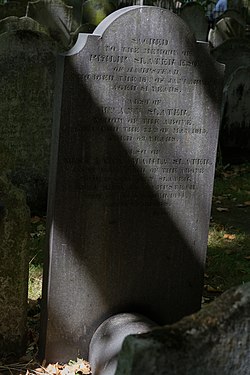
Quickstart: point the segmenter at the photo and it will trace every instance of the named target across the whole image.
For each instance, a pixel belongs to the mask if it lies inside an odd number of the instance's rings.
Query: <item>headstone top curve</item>
[[[93,38],[94,37],[102,38],[104,34],[109,28],[113,23],[123,16],[127,14],[138,10],[143,11],[147,10],[151,12],[155,12],[166,13],[170,18],[174,18],[178,24],[186,30],[186,34],[193,38],[194,43],[196,42],[194,35],[190,30],[184,21],[178,16],[172,12],[166,9],[158,7],[150,6],[144,6],[136,5],[120,9],[112,13],[105,18],[96,28],[92,34],[84,33],[79,33],[78,38],[74,46],[68,51],[62,54],[64,56],[71,56],[80,52],[84,47],[89,37]]]

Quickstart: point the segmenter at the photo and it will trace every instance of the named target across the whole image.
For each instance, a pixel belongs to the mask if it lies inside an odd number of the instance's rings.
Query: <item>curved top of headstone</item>
[[[19,18],[15,16],[11,16],[0,20],[0,34],[7,32],[19,30],[28,30],[46,34],[47,35],[49,35],[45,28],[42,26],[37,22],[31,18],[27,17],[23,17]]]
[[[146,29],[144,30],[149,30],[150,28],[159,30],[162,34],[159,38],[167,37],[163,33],[170,32],[170,27],[174,27],[172,31],[174,31],[178,26],[178,33],[182,33],[185,40],[190,40],[190,43],[196,43],[195,36],[183,20],[172,12],[166,9],[150,6],[132,6],[120,9],[112,13],[103,20],[96,28],[92,34],[79,34],[76,44],[64,55],[70,56],[80,52],[84,47],[89,37],[103,38],[110,30],[113,38],[122,40],[121,36],[130,35],[132,30],[136,30],[138,27]],[[129,26],[126,21],[129,16]],[[141,18],[143,15],[143,21]]]
[[[29,63],[32,65],[37,64],[39,61],[43,64],[46,60],[46,62],[53,61],[57,55],[59,51],[58,45],[47,33],[37,29],[36,24],[33,20],[29,19],[30,22],[29,27],[25,27],[26,23],[22,23],[22,20],[19,28],[14,25],[8,30],[2,32],[0,31],[0,45],[1,57],[5,55],[11,62],[11,58],[16,63],[18,59],[24,63]],[[0,29],[1,31],[1,23],[0,25]]]

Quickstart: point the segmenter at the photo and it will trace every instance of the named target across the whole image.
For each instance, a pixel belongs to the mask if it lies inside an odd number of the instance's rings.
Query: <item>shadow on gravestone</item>
[[[23,189],[27,195],[27,201],[32,210],[46,210],[48,170],[52,121],[52,98],[54,87],[55,58],[59,47],[46,34],[24,29],[7,32],[0,35],[0,67],[1,71],[0,84],[0,120],[1,124],[0,133],[0,145],[5,147],[14,160],[14,166],[9,175],[13,183]],[[32,28],[35,22],[32,21]]]
[[[192,2],[184,5],[180,10],[180,17],[186,22],[190,29],[194,34],[197,41],[207,41],[208,31],[209,26],[208,19],[205,14],[205,10],[203,6],[198,3]]]
[[[22,191],[16,188],[7,178],[6,172],[10,166],[10,156],[1,146],[0,153],[0,255],[0,334],[0,358],[13,354],[19,355],[24,353],[26,348],[27,332],[26,324],[27,320],[28,273],[28,246],[30,219],[30,214],[26,204],[25,195]]]
[[[171,323],[199,309],[203,284],[203,278],[218,132],[223,69],[210,58],[208,46],[196,43],[193,35],[182,20],[169,11],[154,7],[131,7],[113,13],[98,26],[93,35],[80,35],[77,45],[58,61],[58,74],[50,183],[48,221],[48,240],[49,246],[45,268],[41,344],[41,355],[48,361],[66,361],[80,355],[86,358],[90,340],[95,330],[104,320],[117,313],[132,312],[143,314],[159,324]]]
[[[136,375],[140,374],[147,375],[226,375],[249,375],[250,361],[250,338],[249,334],[250,328],[250,282],[237,287],[233,288],[226,292],[220,297],[197,313],[183,319],[174,325],[156,329],[149,333],[127,337],[124,342],[119,357],[117,370],[114,375]]]

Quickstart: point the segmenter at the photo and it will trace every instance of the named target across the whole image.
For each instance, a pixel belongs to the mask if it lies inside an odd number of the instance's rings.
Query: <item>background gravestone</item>
[[[250,42],[246,39],[235,38],[233,39],[229,39],[224,42],[216,48],[212,49],[211,52],[212,56],[219,62],[225,64],[225,82],[234,71],[240,67],[250,66]]]
[[[10,172],[10,177],[13,182],[24,189],[27,194],[28,203],[32,205],[34,209],[39,208],[44,210],[46,206],[47,184],[52,118],[52,98],[54,86],[54,79],[55,59],[58,49],[57,45],[45,34],[25,29],[20,29],[0,34],[0,67],[1,71],[0,82],[0,146],[4,146],[15,162]],[[31,20],[31,27],[37,28],[35,21]]]
[[[90,338],[95,330],[107,317],[124,311],[141,313],[159,324],[171,323],[200,308],[203,278],[218,132],[223,70],[209,55],[208,45],[197,43],[185,23],[173,13],[156,7],[128,7],[109,16],[97,27],[93,35],[81,34],[76,45],[66,56],[59,58],[51,171],[51,180],[49,196],[48,227],[50,249],[45,270],[43,328],[41,337],[44,357],[49,361],[64,361],[79,355],[86,357]]]
[[[51,37],[62,45],[62,47],[67,48],[71,43],[72,14],[73,8],[67,5],[61,0],[37,0],[39,1],[29,2],[27,10],[27,15],[35,20],[48,29]]]
[[[217,18],[217,21],[224,18],[228,18],[236,20],[238,23],[245,27],[246,25],[246,21],[242,15],[239,11],[232,9],[230,9],[226,11],[221,15]]]
[[[224,17],[219,20],[215,25],[214,29],[210,29],[208,36],[208,40],[213,48],[217,47],[223,43],[225,41],[232,38],[239,38],[244,37],[245,31],[245,27],[236,20],[234,18]]]
[[[28,243],[30,216],[29,211],[26,205],[25,196],[22,191],[13,186],[6,176],[6,166],[9,162],[9,155],[1,149],[0,154],[1,158],[0,163],[1,170],[0,179],[0,317],[0,357],[13,353],[20,354],[25,351],[27,310],[28,282]]]
[[[205,15],[205,11],[203,7],[198,3],[192,2],[184,5],[180,10],[180,17],[186,22],[190,29],[194,34],[196,38],[197,41],[207,41],[208,29],[208,19]]]
[[[230,160],[231,162],[235,159],[245,161],[248,159],[250,150],[250,109],[249,105],[250,101],[250,66],[246,67],[241,67],[235,70],[226,83],[224,90],[224,97],[222,111],[222,126],[220,138],[220,143],[222,154],[226,160]]]
[[[15,31],[20,30],[24,30],[28,31],[29,30],[35,32],[44,33],[48,33],[48,31],[39,24],[39,23],[28,17],[23,17],[19,18],[15,16],[11,16],[4,19],[0,20],[0,34],[7,32]]]

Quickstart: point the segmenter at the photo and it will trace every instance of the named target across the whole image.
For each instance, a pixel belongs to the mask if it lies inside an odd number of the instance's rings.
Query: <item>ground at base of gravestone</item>
[[[208,248],[203,297],[203,307],[229,288],[250,281],[250,164],[243,164],[238,166],[231,166],[217,167],[214,189],[208,244]],[[33,216],[31,220],[30,249],[30,263],[28,317],[28,344],[25,356],[17,359],[14,355],[7,358],[0,359],[0,375],[15,375],[19,374],[36,375],[46,374],[51,375],[61,375],[90,374],[90,365],[82,359],[73,358],[69,364],[64,365],[56,364],[39,364],[37,360],[39,323],[40,319],[40,303],[42,279],[43,249],[45,240],[45,227],[46,221],[45,217]]]

